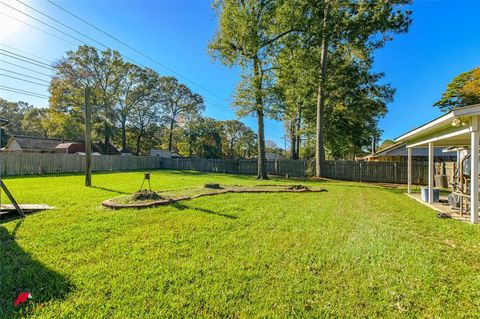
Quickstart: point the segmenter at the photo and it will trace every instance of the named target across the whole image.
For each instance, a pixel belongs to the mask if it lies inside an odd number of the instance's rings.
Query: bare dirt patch
[[[132,199],[137,201],[154,200],[159,200],[163,198],[157,193],[153,191],[147,190],[140,190],[132,195]]]
[[[136,194],[106,200],[102,202],[102,206],[114,209],[133,208],[138,209],[166,205],[183,200],[188,200],[206,196],[211,196],[229,193],[294,193],[317,192],[326,192],[327,190],[323,188],[312,188],[302,185],[259,185],[246,187],[246,186],[230,186],[215,184],[207,184],[214,187],[208,187],[205,184],[204,187],[167,191],[160,191],[156,192],[146,191],[137,192]]]

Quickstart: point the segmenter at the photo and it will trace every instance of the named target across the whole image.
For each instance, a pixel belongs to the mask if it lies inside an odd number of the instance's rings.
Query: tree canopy
[[[480,67],[477,67],[469,71],[462,73],[455,77],[448,85],[440,100],[433,105],[437,107],[442,111],[447,112],[457,107],[461,107],[480,103]]]
[[[407,7],[411,0],[385,1],[360,1],[348,0],[336,1],[290,0],[268,1],[254,0],[246,1],[227,0],[213,2],[219,18],[217,31],[209,46],[212,55],[227,66],[240,66],[243,71],[235,95],[234,103],[240,115],[255,114],[258,121],[258,138],[259,168],[265,148],[263,122],[264,116],[284,120],[286,133],[290,141],[290,157],[294,159],[304,156],[315,156],[317,164],[316,174],[320,175],[321,163],[327,156],[335,158],[347,158],[369,146],[372,138],[379,138],[381,132],[378,127],[378,120],[387,112],[387,104],[393,100],[394,90],[390,85],[382,82],[383,74],[372,72],[374,51],[382,46],[396,34],[406,32],[411,22],[411,12]]]
[[[237,108],[239,116],[245,116],[253,113],[257,119],[257,142],[258,170],[257,179],[267,179],[266,167],[264,121],[265,116],[276,118],[278,114],[274,100],[274,61],[278,52],[281,39],[296,30],[290,27],[285,30],[281,30],[281,25],[273,23],[279,16],[281,1],[247,0],[219,0],[214,2],[214,6],[218,15],[218,29],[209,45],[210,53],[227,66],[240,66],[242,70],[241,80],[237,86],[234,104]]]

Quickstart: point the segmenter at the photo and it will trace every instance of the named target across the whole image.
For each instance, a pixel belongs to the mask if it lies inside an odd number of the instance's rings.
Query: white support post
[[[470,197],[471,221],[472,225],[478,223],[479,205],[479,187],[478,183],[479,179],[479,133],[477,129],[471,132],[471,174]]]
[[[412,182],[412,148],[408,147],[407,150],[407,177],[408,183],[407,181],[408,187],[408,194],[411,194]]]
[[[456,153],[457,158],[456,165],[456,169],[459,169],[461,160],[460,159],[461,154],[460,150],[457,150]]]
[[[434,178],[434,147],[432,142],[431,142],[429,143],[428,144],[428,201],[429,203],[433,203],[433,198]]]

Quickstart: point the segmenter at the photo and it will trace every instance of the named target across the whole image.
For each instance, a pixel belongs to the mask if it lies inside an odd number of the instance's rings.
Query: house
[[[418,148],[428,148],[428,188],[425,189],[427,193],[425,197],[427,199],[429,207],[441,211],[446,208],[441,203],[437,204],[434,203],[434,149],[437,147],[454,147],[457,153],[459,164],[463,171],[458,181],[459,186],[453,187],[452,197],[456,196],[460,199],[460,212],[470,211],[470,219],[471,223],[479,223],[479,179],[480,167],[479,163],[480,159],[479,155],[480,133],[480,104],[478,104],[454,109],[447,113],[419,127],[405,133],[396,139],[395,142],[400,143],[405,143],[407,148],[407,158],[408,192],[409,196],[415,198],[416,194],[412,193],[412,159],[413,151]],[[462,205],[465,199],[469,205]],[[465,155],[464,149],[469,153]]]
[[[399,142],[401,143],[395,143],[389,146],[379,150],[372,154],[363,157],[361,160],[375,162],[406,162],[408,158],[408,154],[407,147],[405,143]],[[443,161],[456,161],[457,155],[455,151],[445,152],[444,147],[439,146],[434,148],[434,155],[435,159]],[[412,160],[419,162],[424,162],[428,160],[428,148],[415,148],[412,152]]]
[[[7,152],[36,153],[49,153],[68,154],[85,153],[85,143],[82,141],[76,141],[66,140],[59,138],[49,138],[28,136],[16,135],[12,135],[7,144],[3,150]],[[104,143],[92,143],[92,151],[105,155],[117,155],[121,153],[110,143],[106,149]]]
[[[69,142],[67,143],[62,143],[56,146],[56,153],[71,154],[85,154],[85,142]],[[92,143],[92,154],[99,155],[119,155],[120,153],[113,145],[109,143],[108,146],[107,151],[105,151],[105,143]]]
[[[110,143],[109,142],[106,148],[105,145],[105,144],[101,142],[96,142],[98,143],[92,143],[92,150],[93,152],[97,152],[103,155],[120,155],[120,151],[116,148]]]
[[[17,135],[12,135],[8,142],[3,150],[7,152],[33,153],[56,153],[56,148],[58,145],[67,142],[62,139],[58,138],[48,138],[27,136]]]
[[[167,150],[156,149],[152,149],[151,151],[150,149],[150,156],[157,156],[163,158],[176,158],[180,157],[178,154]]]

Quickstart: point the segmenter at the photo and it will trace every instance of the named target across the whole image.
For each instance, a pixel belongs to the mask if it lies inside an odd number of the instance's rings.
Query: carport
[[[404,134],[396,139],[395,142],[403,142],[407,144],[408,177],[408,194],[411,194],[412,188],[412,149],[417,148],[428,148],[428,200],[431,205],[433,202],[434,172],[434,147],[469,146],[471,154],[470,161],[470,193],[469,197],[470,203],[470,219],[471,223],[478,223],[479,207],[478,203],[479,199],[479,189],[478,185],[479,171],[479,154],[480,104],[458,108],[423,125]],[[459,154],[457,154],[457,161],[459,158]]]

